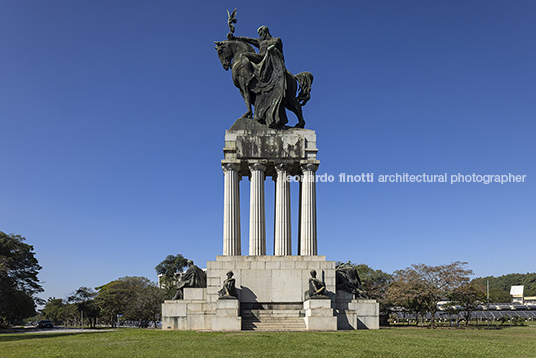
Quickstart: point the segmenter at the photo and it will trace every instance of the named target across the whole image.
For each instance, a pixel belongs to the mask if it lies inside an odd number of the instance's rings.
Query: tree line
[[[41,312],[42,316],[51,320],[54,324],[73,325],[84,324],[94,328],[97,322],[115,327],[119,314],[122,321],[139,321],[145,326],[151,321],[157,321],[160,317],[161,304],[163,300],[163,291],[154,283],[145,277],[127,276],[110,282],[95,289],[85,287],[81,287],[75,291],[66,299],[49,298]]]
[[[115,326],[117,319],[117,314],[121,315],[123,320],[132,320],[144,322],[155,321],[159,318],[165,292],[155,283],[144,277],[126,276],[95,288],[81,287],[74,291],[65,299],[52,297],[45,301],[37,296],[44,291],[37,275],[41,269],[35,254],[33,246],[26,243],[26,239],[20,235],[8,234],[0,231],[0,326],[23,324],[26,319],[33,319],[48,318],[56,324],[87,324],[94,327],[98,322]],[[44,303],[44,307],[39,314],[35,308]]]
[[[359,274],[364,287],[372,298],[380,301],[380,311],[385,314],[402,310],[423,318],[429,315],[433,318],[429,322],[433,327],[440,302],[444,303],[443,309],[452,314],[462,313],[467,324],[471,315],[479,306],[484,305],[488,302],[488,292],[487,285],[489,280],[489,303],[511,303],[510,287],[514,285],[525,285],[524,296],[536,296],[536,273],[518,274],[511,274],[498,277],[490,276],[471,279],[473,271],[468,268],[468,263],[459,261],[436,266],[421,264],[414,264],[404,269],[395,271],[392,275],[378,270],[374,270],[364,264],[355,264],[349,261],[345,263],[337,262],[338,265],[355,267]]]
[[[160,286],[144,277],[126,276],[95,288],[81,287],[74,291],[65,299],[49,298],[46,302],[36,296],[43,291],[37,276],[40,268],[31,244],[25,243],[26,239],[20,235],[6,234],[0,231],[0,324],[19,324],[26,318],[36,315],[36,306],[46,304],[40,315],[58,324],[80,324],[82,319],[90,326],[95,326],[97,321],[114,326],[117,321],[117,316],[121,315],[123,320],[154,321],[159,318],[162,301],[175,295],[177,278],[187,265],[187,259],[181,254],[169,255],[154,268],[159,277]],[[425,317],[428,313],[435,318],[439,301],[448,301],[447,308],[453,313],[459,305],[467,316],[479,305],[487,301],[486,292],[486,282],[490,283],[489,298],[491,303],[511,303],[509,292],[511,285],[525,285],[525,296],[536,296],[536,273],[518,274],[511,274],[498,277],[493,276],[470,279],[473,272],[468,267],[466,262],[457,261],[452,263],[435,266],[420,264],[415,264],[391,274],[376,270],[363,263],[357,264],[348,261],[336,263],[338,267],[350,266],[355,267],[361,279],[364,289],[372,299],[379,300],[382,313],[402,309]]]
[[[510,288],[513,286],[524,285],[524,296],[536,296],[536,273],[531,273],[523,274],[515,273],[513,274],[509,274],[497,277],[491,276],[476,278],[474,280],[482,285],[486,285],[489,280],[490,297],[491,295],[493,302],[502,303],[511,303]]]
[[[41,312],[41,316],[51,320],[54,324],[75,325],[86,324],[94,328],[97,322],[115,327],[118,321],[118,314],[122,321],[140,321],[142,326],[146,326],[148,322],[160,320],[161,306],[162,302],[173,297],[176,291],[175,284],[177,275],[181,273],[187,265],[187,259],[180,254],[176,255],[169,255],[155,267],[156,274],[162,275],[160,286],[144,277],[129,276],[123,277],[96,288],[81,287],[73,292],[65,299],[49,298]]]

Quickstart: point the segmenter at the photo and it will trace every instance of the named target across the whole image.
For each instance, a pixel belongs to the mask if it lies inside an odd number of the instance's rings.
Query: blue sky
[[[334,182],[317,184],[318,226],[318,251],[329,260],[360,262],[389,273],[416,263],[435,265],[466,260],[477,276],[534,272],[536,248],[536,122],[536,3],[532,1],[446,1],[272,2],[268,5],[247,1],[180,2],[174,1],[0,1],[0,166],[0,231],[26,236],[43,268],[40,277],[46,290],[41,297],[65,297],[80,286],[96,287],[123,276],[144,276],[156,280],[154,266],[170,254],[180,253],[202,267],[222,253],[223,179],[221,164],[224,133],[245,110],[242,98],[218,60],[213,41],[224,40],[228,31],[226,10],[238,9],[236,35],[256,37],[259,25],[268,25],[273,36],[282,37],[287,68],[293,73],[309,70],[315,76],[311,99],[304,109],[306,128],[316,130],[320,174],[334,175]],[[448,183],[379,183],[378,175],[411,174],[448,174]],[[527,175],[523,183],[450,183],[450,176],[457,175]],[[273,251],[273,181],[266,180],[267,252]],[[242,179],[242,252],[247,255],[249,181]],[[375,173],[373,183],[339,183],[338,174]],[[293,201],[293,254],[297,246],[297,185],[291,186]],[[297,120],[290,112],[288,121],[293,125]]]

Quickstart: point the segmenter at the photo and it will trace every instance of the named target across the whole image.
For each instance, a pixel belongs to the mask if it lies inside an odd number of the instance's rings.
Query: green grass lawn
[[[525,326],[491,330],[481,329],[437,329],[415,328],[393,328],[370,331],[364,330],[340,332],[240,332],[232,333],[152,330],[148,329],[122,329],[114,331],[108,331],[81,333],[42,333],[0,334],[0,358],[19,357],[153,357],[157,358],[168,357],[536,357],[536,327]]]

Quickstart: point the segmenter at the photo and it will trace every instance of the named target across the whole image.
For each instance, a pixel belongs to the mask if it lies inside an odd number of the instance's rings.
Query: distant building
[[[511,286],[511,289],[510,294],[512,298],[512,303],[518,303],[522,305],[524,304],[524,286],[522,285],[518,285],[520,286]]]
[[[163,281],[163,277],[166,275],[163,274],[158,274],[158,284],[159,288],[164,289],[165,287],[164,283],[161,281]]]
[[[524,297],[524,304],[528,305],[532,305],[536,306],[536,296],[531,296],[529,297]]]

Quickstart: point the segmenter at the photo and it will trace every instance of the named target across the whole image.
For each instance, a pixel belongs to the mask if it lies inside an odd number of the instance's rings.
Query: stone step
[[[303,331],[307,331],[305,325],[302,327],[280,327],[282,326],[274,327],[253,327],[247,328],[249,327],[244,327],[243,326],[242,331],[249,331],[276,332],[286,332]]]
[[[261,314],[253,315],[250,311],[250,313],[242,316],[242,330],[265,331],[305,331],[306,329],[304,318],[300,316],[300,312],[290,312],[291,316],[288,312],[276,312],[276,314],[271,315],[264,312]]]
[[[306,331],[306,328],[305,323],[303,323],[299,325],[290,326],[284,325],[248,325],[243,322],[242,326],[242,330],[245,331]]]
[[[242,325],[244,326],[253,327],[298,327],[304,325],[303,319],[302,322],[260,322],[242,321]]]
[[[281,324],[289,325],[294,324],[300,324],[304,322],[304,318],[290,319],[268,319],[262,320],[248,319],[243,317],[242,320],[250,324],[260,324],[264,325],[269,324],[274,324],[272,325]]]
[[[252,322],[242,321],[242,326],[245,327],[299,327],[304,326],[305,328],[305,323],[303,322]]]
[[[260,317],[264,318],[275,317],[304,317],[305,315],[304,311],[300,310],[244,310],[240,313],[242,317]]]

